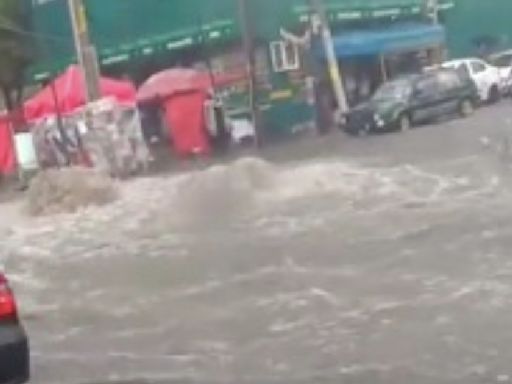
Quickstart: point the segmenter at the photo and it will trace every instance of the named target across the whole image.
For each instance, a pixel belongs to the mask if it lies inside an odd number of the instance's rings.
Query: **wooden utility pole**
[[[339,111],[343,114],[349,111],[349,108],[345,91],[343,84],[341,71],[338,64],[336,53],[334,47],[331,30],[329,24],[327,13],[322,0],[309,0],[310,6],[312,10],[312,17],[316,17],[320,25],[322,38],[324,49],[326,55],[328,71],[339,109]]]
[[[86,91],[87,101],[90,102],[99,99],[101,95],[99,83],[99,67],[96,50],[94,46],[90,41],[85,8],[82,0],[67,0],[71,22],[77,58],[83,74]]]
[[[427,16],[428,17],[432,20],[433,24],[439,24],[439,1],[437,0],[425,0],[425,5]]]
[[[424,8],[424,16],[429,20],[430,20],[433,25],[439,25],[440,22],[439,17],[440,8],[438,0],[424,0],[423,4]],[[444,56],[444,48],[441,44],[432,50],[433,54],[432,59],[435,65],[442,63]],[[431,61],[430,65],[433,63]]]
[[[264,139],[263,130],[261,126],[257,90],[257,82],[255,58],[254,35],[253,25],[252,24],[249,13],[248,0],[238,0],[239,20],[242,37],[246,65],[246,69],[249,79],[249,105],[253,122],[255,129],[256,140],[257,146],[261,146]]]

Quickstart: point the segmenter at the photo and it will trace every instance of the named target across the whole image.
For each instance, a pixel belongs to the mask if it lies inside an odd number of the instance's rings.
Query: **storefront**
[[[212,66],[214,71],[225,72],[244,64],[244,55],[241,45],[238,5],[237,0],[177,0],[173,1],[149,0],[87,0],[86,5],[92,41],[97,45],[103,72],[115,76],[121,75],[125,69],[139,68],[149,62],[148,73],[175,66],[193,67],[197,64]],[[306,29],[311,11],[306,0],[258,0],[249,2],[254,38],[258,47],[257,58],[258,100],[266,128],[273,132],[289,132],[312,118],[313,113],[310,88],[307,84],[311,74],[304,62],[304,48],[286,44],[282,34],[283,28],[299,35]],[[363,34],[372,28],[379,28],[400,21],[416,20],[424,16],[424,0],[324,0],[330,22],[335,32],[339,29]],[[31,74],[31,79],[37,82],[53,77],[67,66],[73,59],[73,45],[65,2],[61,0],[33,0],[36,32],[47,38],[41,38],[41,56]],[[339,58],[348,67],[352,61],[359,67],[363,64],[376,76],[392,76],[397,65],[397,51],[403,57],[404,46],[393,46],[388,40],[386,47],[377,46],[368,54],[353,52],[348,56],[344,53],[344,37],[336,33],[340,39]],[[247,114],[247,85],[240,84],[226,91],[231,110],[239,114]],[[452,0],[438,0],[441,11],[450,6]]]
[[[443,59],[445,52],[446,36],[442,20],[447,11],[454,7],[454,0],[440,0],[430,3],[423,0],[372,0],[358,1],[324,0],[325,9],[332,32],[335,51],[344,77],[344,85],[349,103],[353,105],[369,97],[378,86],[384,81],[404,73],[417,71],[424,66],[438,62]],[[293,14],[302,27],[293,29],[300,36],[307,35],[312,11],[307,2],[296,2],[291,8]],[[314,65],[317,78],[324,83],[328,83],[327,66],[322,65],[326,61],[322,42],[319,37],[313,44],[311,49],[318,65]]]
[[[333,40],[334,47],[342,70],[347,97],[351,106],[369,97],[382,82],[403,74],[417,72],[422,68],[436,63],[440,59],[445,41],[445,31],[441,25],[416,22],[400,22],[377,28],[335,33]],[[321,56],[324,51],[320,51]]]

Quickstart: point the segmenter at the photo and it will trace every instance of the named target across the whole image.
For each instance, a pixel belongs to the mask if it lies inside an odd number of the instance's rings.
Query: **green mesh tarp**
[[[207,43],[212,45],[225,41],[231,41],[239,38],[237,0],[84,0],[86,6],[92,40],[97,46],[102,64],[109,64],[126,61],[138,55],[150,55],[160,50],[167,51]],[[34,79],[42,78],[64,69],[74,58],[73,43],[66,4],[66,0],[34,0],[34,23],[36,31],[39,35],[39,59],[32,72]],[[290,27],[297,24],[307,13],[307,0],[248,0],[251,18],[256,33],[260,39],[275,39],[279,34],[280,27]],[[324,0],[332,20],[348,17],[378,17],[394,10],[400,13],[419,11],[423,0]]]
[[[217,0],[213,1],[193,0],[85,0],[91,37],[98,49],[102,63],[107,64],[127,60],[134,55],[150,54],[157,50],[172,50],[200,43],[202,41],[212,41],[232,38],[237,34],[235,20],[233,0]],[[39,61],[33,72],[37,78],[61,70],[74,58],[73,42],[66,3],[66,0],[43,0],[40,5],[35,5],[34,16],[35,32],[39,34]]]
[[[456,57],[473,56],[477,54],[487,53],[479,51],[478,46],[482,44],[488,45],[487,49],[490,51],[512,49],[512,26],[511,22],[512,8],[512,0],[455,0],[456,6],[445,14],[444,20],[448,31],[447,42],[451,57]]]

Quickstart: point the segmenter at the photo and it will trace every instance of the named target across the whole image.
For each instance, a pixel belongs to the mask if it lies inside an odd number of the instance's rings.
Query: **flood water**
[[[511,382],[512,308],[512,196],[508,178],[484,153],[424,163],[363,161],[329,156],[277,163],[251,158],[186,174],[136,180],[121,184],[122,198],[111,206],[87,209],[75,214],[38,219],[3,230],[1,260],[15,287],[32,342],[35,383],[171,382],[182,383],[483,383]]]

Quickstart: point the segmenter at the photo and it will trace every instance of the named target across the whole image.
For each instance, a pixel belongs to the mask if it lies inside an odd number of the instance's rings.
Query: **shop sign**
[[[150,55],[154,53],[154,48],[152,47],[146,47],[142,49],[142,54],[148,56],[146,55]]]
[[[129,60],[130,56],[129,54],[120,54],[118,55],[107,57],[101,60],[102,65],[106,65],[124,62]]]
[[[397,16],[401,14],[402,12],[400,8],[391,8],[387,9],[383,9],[372,11],[371,15],[374,17],[382,17]]]
[[[339,20],[355,20],[363,18],[363,13],[360,11],[344,11],[342,12],[337,12],[336,14],[336,18]]]
[[[341,21],[362,20],[368,18],[395,17],[405,15],[419,14],[422,10],[421,7],[417,5],[400,5],[363,8],[357,6],[351,9],[344,7],[332,7],[327,10],[329,19]],[[294,8],[294,12],[298,17],[301,22],[306,22],[309,20],[310,8],[306,6],[298,6]],[[454,1],[450,0],[443,1],[439,1],[438,9],[442,11],[455,7]]]
[[[280,90],[272,92],[269,97],[271,99],[269,100],[275,101],[289,99],[293,97],[293,93],[291,89],[283,89],[285,90]]]
[[[169,42],[166,44],[166,48],[170,50],[172,50],[186,47],[190,46],[194,44],[194,40],[193,37],[188,37],[186,38]]]

